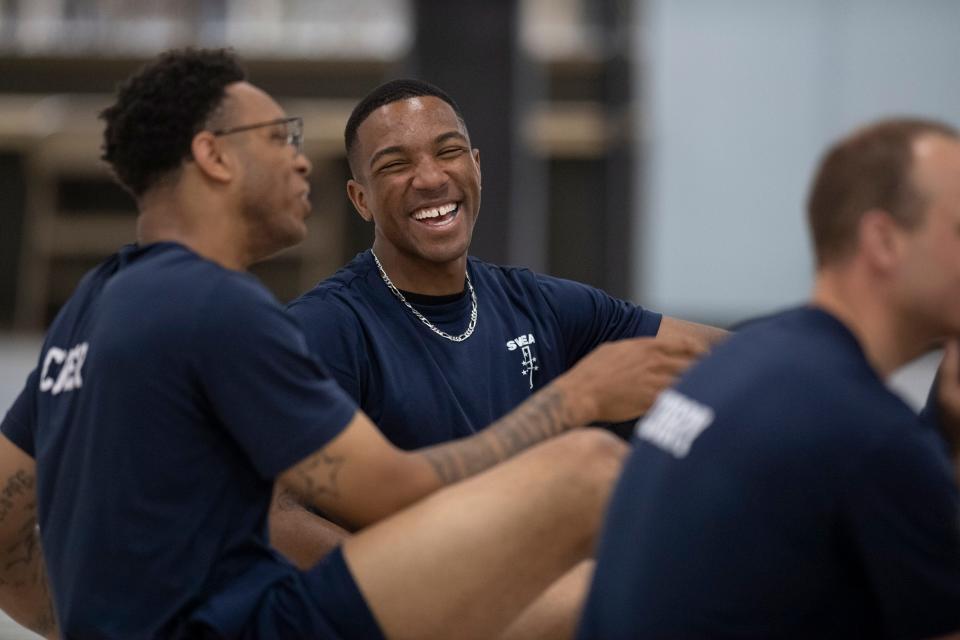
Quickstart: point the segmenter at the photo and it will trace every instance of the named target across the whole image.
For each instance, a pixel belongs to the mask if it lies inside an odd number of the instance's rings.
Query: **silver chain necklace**
[[[472,306],[470,316],[470,321],[467,328],[461,335],[454,336],[443,331],[436,326],[408,302],[401,292],[391,281],[375,253],[371,250],[373,258],[383,281],[388,288],[409,311],[432,331],[439,336],[454,342],[462,342],[469,338],[475,330],[478,317],[478,306],[476,294],[467,271],[465,274],[467,287],[470,293]]]

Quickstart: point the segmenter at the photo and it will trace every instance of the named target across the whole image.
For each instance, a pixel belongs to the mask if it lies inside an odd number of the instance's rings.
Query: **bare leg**
[[[582,561],[552,585],[512,622],[505,632],[500,636],[500,640],[565,640],[573,638],[581,615],[587,592],[595,567],[594,559]]]
[[[344,543],[345,559],[379,624],[389,638],[495,638],[553,583],[591,553],[602,513],[627,451],[625,444],[606,432],[590,429],[569,433],[535,447],[483,473],[452,486],[353,536]]]

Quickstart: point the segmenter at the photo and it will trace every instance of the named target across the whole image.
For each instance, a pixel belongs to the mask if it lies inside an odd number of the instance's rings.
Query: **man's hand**
[[[704,342],[688,337],[672,339],[658,338],[632,338],[601,345],[569,370],[498,421],[473,436],[411,452],[401,451],[391,444],[360,410],[344,430],[320,450],[310,454],[277,477],[278,484],[351,528],[359,529],[396,512],[440,488],[476,474],[540,442],[595,421],[621,421],[641,415],[649,408],[660,391],[674,382],[679,373],[706,351]]]
[[[960,339],[954,338],[947,341],[943,359],[939,369],[937,388],[937,398],[939,410],[939,422],[945,439],[954,458],[960,457]]]
[[[688,336],[681,338],[634,338],[601,344],[554,383],[563,387],[566,396],[577,403],[577,414],[585,422],[616,422],[638,417],[647,411],[661,391],[673,384],[681,373],[708,350],[706,342]],[[960,411],[960,397],[958,397],[958,411]]]

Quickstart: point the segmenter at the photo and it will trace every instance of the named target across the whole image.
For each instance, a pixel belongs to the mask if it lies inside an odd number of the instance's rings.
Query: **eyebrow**
[[[369,166],[372,168],[376,161],[383,156],[395,153],[403,153],[404,147],[400,145],[395,145],[381,149],[374,153],[369,162]],[[433,141],[434,144],[439,144],[454,138],[458,139],[466,143],[467,139],[465,135],[458,131],[451,131],[438,135]]]
[[[458,131],[450,131],[439,136],[435,138],[434,143],[437,144],[444,142],[452,138],[456,138],[466,143],[467,139],[465,135]]]
[[[373,154],[369,162],[369,166],[372,168],[375,163],[380,157],[393,153],[398,153],[403,151],[403,146],[390,146],[382,149]]]

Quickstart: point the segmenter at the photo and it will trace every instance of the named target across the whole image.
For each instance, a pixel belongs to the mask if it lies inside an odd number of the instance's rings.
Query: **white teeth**
[[[458,206],[454,203],[450,203],[439,207],[427,208],[414,212],[413,217],[417,220],[423,220],[429,218],[435,218],[453,212]]]

